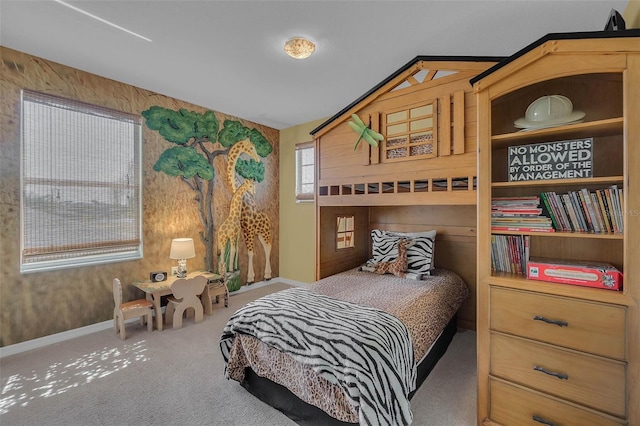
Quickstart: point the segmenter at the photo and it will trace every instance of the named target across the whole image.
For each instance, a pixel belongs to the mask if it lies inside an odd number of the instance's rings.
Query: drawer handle
[[[535,415],[534,414],[533,419],[534,421],[550,426],[555,426],[555,423],[554,423],[539,416]]]
[[[542,367],[538,366],[534,366],[533,369],[536,371],[542,372],[548,375],[556,377],[562,380],[567,380],[569,379],[567,374],[563,373],[559,373],[547,370]]]
[[[559,325],[557,326],[563,327],[568,326],[568,322],[559,320],[553,320],[537,315],[535,316],[534,316],[533,320],[540,321],[550,324]]]

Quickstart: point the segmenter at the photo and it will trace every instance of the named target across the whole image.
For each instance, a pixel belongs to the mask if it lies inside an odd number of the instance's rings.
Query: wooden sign
[[[593,177],[593,138],[587,138],[535,144],[508,147],[508,182],[521,181],[585,178]]]

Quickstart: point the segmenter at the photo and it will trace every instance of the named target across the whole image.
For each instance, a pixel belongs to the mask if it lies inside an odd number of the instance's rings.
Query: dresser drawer
[[[594,426],[617,426],[626,424],[625,421],[584,409],[543,396],[535,392],[525,390],[519,387],[496,380],[490,380],[490,417],[492,421],[508,426],[529,425],[541,425],[568,426],[572,425],[579,426],[589,425]]]
[[[625,385],[626,363],[583,354],[497,333],[491,333],[490,340],[490,374],[529,387],[536,390],[621,417],[625,416]]]
[[[490,291],[490,329],[517,335],[582,351],[623,360],[625,359],[626,308],[561,297],[550,296],[523,291],[492,287]]]

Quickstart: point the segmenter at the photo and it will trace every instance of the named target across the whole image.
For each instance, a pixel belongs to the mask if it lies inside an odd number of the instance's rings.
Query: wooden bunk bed
[[[457,300],[438,327],[424,354],[416,352],[417,381],[406,398],[410,398],[446,350],[458,327],[475,329],[476,235],[476,101],[468,80],[494,65],[500,58],[419,56],[313,131],[316,153],[316,215],[317,221],[316,282],[310,286],[311,291],[335,297],[343,301],[366,300],[365,307],[377,307],[395,316],[402,317],[394,308],[385,309],[384,304],[393,304],[394,292],[411,292],[420,287],[433,289],[439,286],[441,280],[461,283],[463,292],[456,283],[448,290]],[[330,404],[322,410],[307,402],[309,393],[317,395],[319,391],[293,391],[296,379],[287,381],[282,372],[297,370],[280,369],[290,355],[282,356],[242,335],[249,333],[242,327],[255,328],[256,306],[235,315],[225,329],[221,346],[231,372],[249,392],[283,412],[300,424],[354,424],[354,416],[329,414],[338,404]],[[362,276],[358,270],[372,255],[371,233],[374,229],[404,233],[415,233],[435,230],[435,269],[423,283],[391,276],[382,282],[371,276]],[[384,141],[375,148],[363,142],[353,149],[358,136],[347,123],[355,113],[371,128],[384,136]],[[366,293],[384,293],[384,287],[394,288],[386,302]],[[258,303],[273,307],[284,301],[259,299]],[[430,309],[410,308],[405,307],[399,310],[421,312]],[[306,298],[307,292],[298,292],[292,299]],[[351,409],[363,420],[362,409]],[[333,393],[345,405],[339,389]],[[264,327],[275,328],[270,317]],[[256,361],[257,353],[263,353],[264,359]],[[272,365],[279,365],[277,370],[269,372]],[[297,341],[287,343],[296,348]],[[311,373],[314,382],[321,381]],[[318,375],[327,371],[322,366]]]
[[[469,80],[498,62],[502,58],[489,57],[446,57],[418,56],[359,99],[313,130],[316,151],[317,215],[316,280],[362,265],[371,255],[370,231],[374,229],[404,232],[437,230],[435,265],[458,273],[468,284],[471,294],[458,313],[458,326],[475,330],[476,234],[476,192],[477,160],[476,101]],[[354,113],[386,138],[377,148],[361,142],[354,151],[357,134],[346,124]],[[339,248],[336,239],[336,220],[343,217],[353,218],[353,247]]]

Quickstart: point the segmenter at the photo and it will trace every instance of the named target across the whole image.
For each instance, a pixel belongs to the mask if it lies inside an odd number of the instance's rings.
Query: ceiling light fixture
[[[152,40],[146,37],[124,28],[104,19],[92,14],[77,7],[67,3],[61,0],[52,0],[60,4],[76,11],[97,20],[113,27],[149,42],[152,42]]]
[[[284,47],[285,52],[290,56],[296,59],[304,59],[309,57],[315,50],[315,44],[309,40],[305,38],[301,37],[294,37],[285,42]]]

